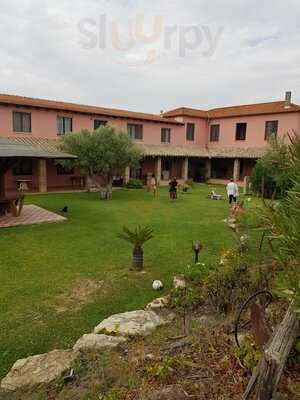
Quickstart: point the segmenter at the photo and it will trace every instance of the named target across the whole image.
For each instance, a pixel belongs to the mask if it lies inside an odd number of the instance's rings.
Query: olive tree
[[[88,182],[94,182],[98,187],[95,177],[101,175],[105,181],[105,199],[112,199],[112,186],[114,174],[119,170],[123,170],[127,167],[137,167],[142,154],[125,132],[116,130],[114,127],[106,126],[95,131],[91,131],[84,129],[77,133],[69,133],[63,137],[60,147],[63,151],[76,155],[78,158],[73,161],[73,166],[78,167],[82,174],[86,176]]]

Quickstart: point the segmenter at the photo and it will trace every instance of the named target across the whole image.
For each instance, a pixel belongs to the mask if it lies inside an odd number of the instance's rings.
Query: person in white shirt
[[[229,183],[228,183],[226,188],[229,201],[229,204],[232,204],[232,202],[236,203],[237,199],[237,198],[239,195],[238,187],[236,183],[235,183],[233,179],[231,179]]]

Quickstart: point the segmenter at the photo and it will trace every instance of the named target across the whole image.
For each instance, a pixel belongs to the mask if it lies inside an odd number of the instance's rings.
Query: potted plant
[[[146,226],[142,227],[143,226],[138,226],[132,231],[127,228],[128,227],[123,227],[123,233],[120,234],[119,237],[129,242],[133,245],[132,262],[132,269],[135,271],[143,271],[143,245],[148,241],[153,238],[153,231],[150,227]]]

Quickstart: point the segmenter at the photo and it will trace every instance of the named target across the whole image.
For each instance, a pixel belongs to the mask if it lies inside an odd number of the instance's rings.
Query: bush
[[[191,187],[187,184],[185,183],[179,186],[181,187],[183,193],[187,193]]]
[[[143,187],[142,181],[138,179],[130,179],[126,185],[127,188],[132,189],[142,189]]]
[[[186,179],[185,184],[192,188],[194,187],[194,181],[191,179],[187,180]]]
[[[262,194],[262,190],[263,180],[264,182],[264,197],[269,198],[271,198],[274,192],[278,192],[279,190],[274,179],[273,178],[269,173],[267,168],[266,168],[262,162],[258,161],[255,166],[255,167],[252,172],[250,179],[251,184],[251,188],[254,193]]]

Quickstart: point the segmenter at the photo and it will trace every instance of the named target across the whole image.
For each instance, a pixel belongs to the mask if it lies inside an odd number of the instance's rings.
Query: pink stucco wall
[[[75,132],[85,128],[91,130],[94,128],[94,119],[99,119],[106,120],[111,125],[121,130],[127,131],[127,123],[138,123],[143,124],[143,143],[150,144],[160,144],[161,140],[161,128],[171,128],[171,144],[185,144],[185,138],[183,126],[165,123],[159,123],[118,118],[95,117],[87,114],[71,113],[58,112],[49,110],[41,110],[26,108],[0,106],[0,136],[21,136],[40,137],[52,139],[57,139],[57,115],[72,117],[73,127],[73,132]],[[13,132],[13,120],[12,115],[13,111],[22,111],[31,113],[31,117],[32,133],[21,133]]]
[[[63,112],[8,106],[0,106],[0,136],[20,136],[41,137],[53,139],[57,139],[57,115],[72,117],[73,121],[73,133],[84,128],[92,130],[94,126],[94,118],[107,120],[109,124],[114,126],[119,129],[127,131],[127,123],[139,123],[143,124],[143,139],[141,142],[147,144],[161,144],[161,128],[171,128],[171,144],[176,145],[192,145],[216,147],[221,146],[253,147],[265,146],[266,142],[264,139],[265,129],[265,122],[271,120],[279,120],[278,132],[281,137],[285,134],[294,130],[300,133],[300,113],[291,113],[229,118],[216,119],[212,119],[208,122],[203,118],[185,117],[180,119],[184,124],[190,122],[195,124],[195,137],[194,141],[186,141],[186,125],[180,125],[168,124],[163,121],[160,123],[117,118],[96,117],[86,114]],[[12,115],[12,111],[18,111],[31,112],[32,133],[19,133],[13,132]],[[235,128],[237,122],[247,122],[247,133],[245,141],[235,141]],[[220,124],[220,137],[218,142],[209,142],[209,136],[210,124]]]
[[[292,113],[264,115],[244,117],[240,117],[217,119],[212,119],[209,124],[220,124],[220,134],[218,142],[208,142],[209,147],[221,147],[225,146],[248,147],[264,147],[267,143],[265,140],[265,125],[266,121],[278,120],[278,136],[283,137],[287,133],[293,131],[300,132],[300,113]],[[236,130],[236,124],[242,122],[246,122],[247,124],[246,140],[235,140]]]

